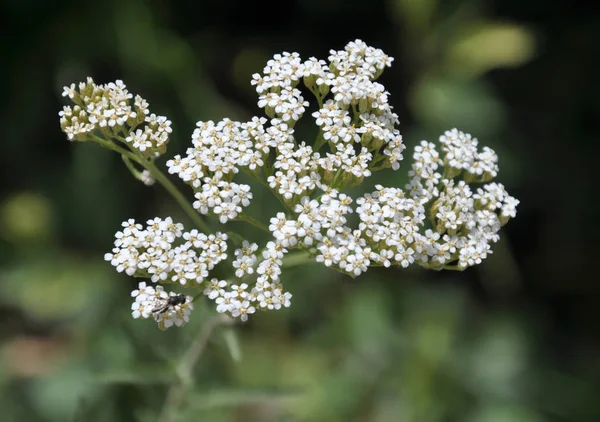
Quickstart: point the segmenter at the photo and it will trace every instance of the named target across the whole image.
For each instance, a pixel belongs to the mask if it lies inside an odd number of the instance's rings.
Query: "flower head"
[[[375,185],[374,190],[354,199],[344,192],[359,185],[376,172],[386,169],[399,170],[406,148],[398,126],[400,121],[389,103],[389,92],[377,79],[394,59],[357,39],[339,51],[331,50],[327,61],[311,57],[304,61],[297,52],[275,54],[251,81],[258,95],[258,106],[265,114],[240,123],[226,118],[219,121],[198,121],[188,150],[167,161],[168,173],[176,175],[193,190],[193,209],[224,224],[233,220],[252,221],[245,213],[255,197],[250,186],[240,179],[241,172],[262,182],[281,203],[283,208],[264,218],[270,238],[263,247],[245,240],[228,256],[227,234],[188,231],[170,218],[149,220],[145,226],[128,219],[115,235],[114,249],[104,257],[120,272],[150,279],[152,283],[176,283],[189,287],[200,287],[219,312],[245,321],[258,310],[277,310],[290,306],[292,294],[284,290],[281,275],[288,252],[302,249],[318,262],[356,278],[373,266],[398,267],[417,265],[433,269],[463,269],[478,264],[492,253],[492,244],[498,241],[500,228],[515,216],[519,201],[508,194],[502,184],[491,182],[499,173],[497,154],[469,134],[455,129],[447,130],[436,143],[423,140],[413,150],[408,182],[403,188]],[[171,121],[150,112],[146,101],[129,93],[121,81],[98,86],[90,79],[83,84],[66,86],[62,94],[74,103],[61,111],[61,126],[70,140],[107,142],[98,135],[107,136],[121,148],[128,148],[141,166],[165,152],[171,130]],[[136,318],[154,317],[162,329],[186,323],[193,308],[192,299],[143,282],[133,292],[132,314]],[[318,137],[311,145],[296,132],[297,122],[306,116],[310,104],[301,85],[316,96],[318,105],[311,114]],[[231,281],[209,276],[210,272],[224,259],[231,263]],[[155,168],[148,167],[137,178],[148,184],[154,183]]]

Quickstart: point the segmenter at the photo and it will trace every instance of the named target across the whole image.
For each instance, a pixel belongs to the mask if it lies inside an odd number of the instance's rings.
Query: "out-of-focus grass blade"
[[[196,391],[189,394],[190,411],[194,410],[207,409],[219,407],[228,407],[246,405],[269,404],[271,405],[302,398],[304,394],[302,390],[297,389],[281,390],[250,390],[228,389],[215,389],[207,391]]]
[[[163,368],[148,367],[146,368],[128,369],[116,371],[114,370],[95,374],[94,380],[99,383],[112,384],[169,384],[175,382],[177,378],[176,374],[168,368]]]
[[[223,331],[223,335],[228,349],[233,361],[238,362],[242,361],[242,352],[240,346],[239,340],[237,334],[233,329],[229,328]]]

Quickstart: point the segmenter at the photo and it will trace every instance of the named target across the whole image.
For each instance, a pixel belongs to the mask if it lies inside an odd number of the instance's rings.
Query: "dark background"
[[[434,141],[445,130],[457,126],[496,150],[500,158],[499,182],[521,201],[516,218],[503,229],[501,241],[484,264],[461,273],[439,273],[416,269],[373,270],[354,281],[314,264],[284,271],[283,282],[294,295],[291,309],[257,315],[249,324],[215,332],[199,362],[179,416],[181,421],[460,421],[477,422],[600,421],[600,361],[598,260],[597,117],[600,113],[600,81],[598,70],[600,20],[597,7],[584,2],[556,1],[317,0],[269,2],[163,1],[45,2],[2,1],[0,126],[3,130],[0,158],[0,407],[3,421],[153,421],[161,411],[177,362],[214,311],[202,305],[187,328],[159,332],[150,321],[134,321],[129,314],[129,292],[135,281],[116,273],[103,259],[122,220],[172,216],[192,227],[160,186],[147,188],[133,179],[118,156],[93,145],[68,143],[58,124],[62,86],[92,76],[98,84],[122,78],[130,90],[149,100],[151,111],[171,118],[174,131],[166,158],[185,151],[196,120],[245,119],[259,113],[256,95],[249,82],[272,55],[286,50],[326,59],[330,49],[340,50],[357,37],[396,58],[381,79],[399,116],[409,158],[413,146],[422,139]],[[279,206],[257,187],[250,213],[264,222]],[[404,186],[408,164],[407,157],[399,172],[377,175],[363,188],[370,191],[375,182]],[[253,229],[234,222],[229,228],[263,245],[267,239]]]

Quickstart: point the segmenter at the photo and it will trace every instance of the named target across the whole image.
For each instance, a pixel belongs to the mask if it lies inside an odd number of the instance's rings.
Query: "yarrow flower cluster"
[[[150,278],[154,283],[167,281],[184,285],[191,283],[202,284],[208,274],[218,263],[227,258],[227,235],[220,233],[206,235],[194,229],[186,233],[182,224],[173,222],[170,217],[164,220],[157,218],[148,221],[145,228],[131,219],[123,223],[123,231],[116,232],[113,252],[105,254],[105,260],[109,261],[120,272],[124,272],[129,276]]]
[[[343,192],[362,183],[375,172],[386,169],[399,170],[405,148],[385,87],[375,81],[394,59],[356,39],[340,51],[331,51],[327,61],[311,58],[303,61],[297,53],[276,54],[251,81],[259,97],[258,104],[268,117],[254,117],[245,123],[230,120],[198,122],[186,154],[167,161],[168,172],[179,177],[192,189],[195,199],[190,210],[223,223],[233,220],[246,221],[264,229],[271,237],[263,248],[245,240],[228,256],[227,235],[220,233],[184,232],[183,226],[169,218],[149,220],[145,228],[130,219],[116,235],[115,248],[106,257],[118,271],[156,283],[175,283],[188,287],[200,287],[204,295],[215,302],[216,310],[244,320],[258,310],[274,310],[290,306],[292,294],[285,290],[280,279],[285,255],[297,250],[331,268],[356,278],[374,266],[406,268],[414,263],[429,269],[463,269],[478,264],[492,252],[491,244],[499,240],[499,229],[515,216],[519,201],[509,195],[502,184],[491,182],[498,174],[498,157],[492,149],[479,146],[477,139],[454,128],[441,135],[438,145],[424,140],[414,149],[408,183],[404,188],[376,185],[374,191],[354,199]],[[131,96],[120,81],[99,87],[89,79],[87,83],[65,87],[65,94],[77,104],[61,111],[61,124],[70,140],[93,140],[116,151],[145,169],[141,172],[131,169],[141,181],[149,185],[156,179],[169,190],[173,189],[153,163],[157,155],[164,152],[170,127],[168,119],[149,114],[146,102],[137,96],[131,108]],[[192,304],[188,297],[165,292],[161,286],[140,286],[134,293],[133,317],[148,317],[152,312],[162,328],[186,322]],[[251,186],[234,180],[242,171],[270,189],[283,208],[272,211],[268,226],[250,218],[244,210],[252,204]],[[299,138],[294,128],[310,107],[306,92],[316,97],[316,110],[310,114],[315,122],[316,140],[311,144]],[[209,272],[224,259],[231,263],[231,279],[210,278]],[[349,215],[356,214],[357,226],[350,227]],[[154,301],[161,305],[158,317]]]
[[[96,85],[90,77],[84,82],[64,87],[62,97],[67,97],[76,105],[72,106],[65,106],[59,114],[62,131],[66,133],[69,140],[78,141],[98,140],[96,132],[112,139],[116,139],[145,156],[157,156],[165,152],[169,139],[169,135],[172,131],[170,121],[165,117],[149,113],[149,103],[137,94],[134,99],[121,80],[103,85]]]
[[[192,206],[202,214],[212,213],[218,216],[221,223],[225,223],[236,218],[242,211],[242,207],[247,207],[253,197],[249,185],[230,182],[234,175],[239,172],[239,166],[256,168],[264,165],[261,154],[255,151],[251,140],[248,134],[249,127],[229,120],[225,120],[215,125],[212,121],[207,123],[199,122],[192,136],[193,147],[188,149],[186,157],[182,158],[179,155],[166,163],[170,174],[176,174],[195,190],[195,201]]]

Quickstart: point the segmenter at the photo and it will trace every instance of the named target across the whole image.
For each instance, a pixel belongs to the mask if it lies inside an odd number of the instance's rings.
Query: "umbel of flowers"
[[[257,310],[272,310],[290,306],[292,296],[280,282],[285,255],[300,249],[311,258],[355,278],[374,266],[405,267],[415,264],[435,270],[448,269],[461,270],[480,263],[488,256],[502,226],[515,216],[519,201],[507,194],[502,184],[491,182],[498,174],[498,156],[489,147],[479,147],[477,139],[454,128],[439,137],[439,144],[423,141],[413,151],[408,183],[404,188],[376,185],[374,191],[354,199],[343,192],[364,182],[373,172],[399,169],[405,147],[384,86],[375,81],[394,59],[356,39],[340,51],[331,51],[327,61],[311,58],[303,61],[297,53],[279,53],[267,62],[262,74],[254,74],[251,81],[259,96],[258,105],[266,114],[243,123],[230,120],[198,122],[185,156],[178,155],[167,161],[168,171],[189,185],[195,200],[190,204],[153,162],[165,152],[171,130],[169,119],[149,113],[147,101],[129,93],[121,81],[97,86],[92,80],[64,88],[64,94],[74,102],[60,113],[61,127],[71,141],[92,141],[120,153],[134,175],[148,185],[158,180],[179,202],[199,228],[188,231],[170,218],[149,220],[145,226],[128,219],[117,233],[113,250],[104,257],[120,272],[145,279],[133,293],[133,317],[154,318],[162,329],[187,322],[195,298],[165,291],[161,283],[197,287],[216,305],[216,310],[244,320]],[[250,185],[235,181],[241,171],[268,187],[281,204],[281,210],[270,218],[268,227],[244,214],[253,197]],[[211,217],[216,224],[244,220],[269,232],[272,239],[262,247],[244,240],[229,254],[227,233],[213,232],[201,216]],[[308,112],[307,92],[313,94],[316,104],[314,113],[316,139],[309,143],[295,132],[296,123]],[[212,269],[223,260],[232,266],[230,279],[224,280],[209,276]],[[356,212],[359,224],[350,228],[347,217]]]

